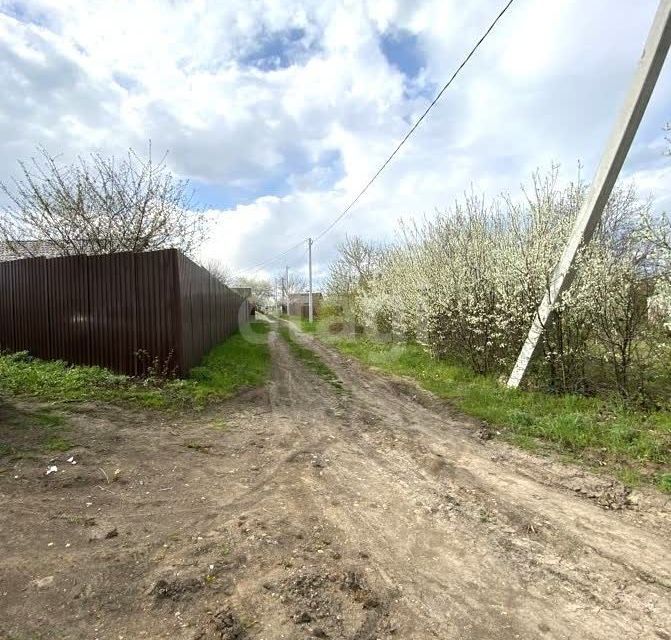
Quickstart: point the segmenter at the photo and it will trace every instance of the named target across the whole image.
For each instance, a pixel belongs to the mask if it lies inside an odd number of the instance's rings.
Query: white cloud
[[[26,158],[37,143],[67,157],[91,150],[120,153],[129,145],[143,148],[150,137],[155,151],[169,150],[172,169],[217,195],[210,210],[212,237],[202,252],[240,269],[260,262],[324,228],[360,189],[503,5],[501,0],[464,4],[453,0],[362,0],[358,1],[230,0],[224,3],[143,1],[35,0],[26,3],[0,2],[0,179],[8,180],[16,159]],[[503,189],[515,190],[534,168],[559,160],[571,175],[579,158],[590,176],[633,72],[657,4],[656,0],[632,3],[520,0],[514,5],[420,129],[353,212],[314,249],[321,272],[344,232],[389,239],[399,217],[429,214],[472,188],[493,195]],[[624,171],[664,207],[670,202],[669,159],[662,157],[661,126],[671,118],[671,65],[667,64]],[[401,30],[413,34],[425,67],[415,78],[408,78],[386,59],[380,44],[382,34]],[[301,247],[276,263],[304,261]]]

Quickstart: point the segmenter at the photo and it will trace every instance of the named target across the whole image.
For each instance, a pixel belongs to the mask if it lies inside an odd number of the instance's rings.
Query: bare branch
[[[38,148],[38,154],[28,162],[19,161],[20,174],[8,184],[0,183],[0,188],[9,199],[9,207],[0,214],[0,240],[9,246],[18,241],[35,240],[47,243],[62,255],[115,253],[122,251],[139,252],[174,247],[190,255],[204,241],[204,222],[202,212],[192,207],[192,195],[187,181],[175,178],[167,167],[165,154],[157,163],[152,158],[150,145],[146,160],[131,149],[124,158],[105,157],[95,153],[70,165],[63,164],[43,148]]]

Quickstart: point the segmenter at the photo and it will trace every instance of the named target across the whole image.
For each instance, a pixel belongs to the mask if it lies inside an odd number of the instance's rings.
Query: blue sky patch
[[[425,64],[425,58],[419,44],[419,40],[417,36],[409,31],[404,29],[392,30],[381,35],[380,42],[382,51],[390,64],[398,69],[409,78],[413,78],[417,76]]]
[[[299,28],[292,28],[287,30],[274,32],[264,32],[259,38],[255,47],[240,58],[242,64],[253,66],[265,71],[270,71],[288,67],[304,60],[311,50],[304,41],[305,31]]]
[[[285,176],[275,175],[259,181],[251,181],[247,184],[242,185],[238,184],[229,185],[209,183],[196,180],[190,180],[190,187],[194,190],[193,204],[201,207],[219,209],[233,209],[237,206],[252,203],[259,197],[266,195],[274,195],[280,197],[289,193],[291,189]]]
[[[311,164],[305,156],[293,155],[291,165],[281,172],[269,173],[262,180],[251,180],[243,184],[237,183],[227,185],[210,183],[198,180],[190,180],[190,186],[194,190],[193,204],[207,208],[232,209],[239,205],[249,204],[259,197],[272,195],[280,197],[290,194],[300,184],[303,189],[310,190],[330,189],[345,175],[341,152],[338,150],[323,151],[316,163]]]
[[[48,24],[47,19],[45,14],[35,8],[29,9],[25,4],[17,2],[10,2],[1,9],[0,12],[12,17],[21,22],[29,24],[34,24],[40,26],[45,26]]]
[[[116,83],[128,91],[132,91],[139,88],[140,86],[138,82],[128,74],[121,72],[116,71],[111,75]]]

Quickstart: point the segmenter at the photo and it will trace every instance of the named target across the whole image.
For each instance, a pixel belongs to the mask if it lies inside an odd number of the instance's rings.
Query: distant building
[[[248,302],[249,310],[251,316],[256,316],[257,307],[255,299],[253,299],[251,287],[228,287]]]
[[[252,295],[252,291],[251,287],[232,287],[230,288],[243,298],[245,299],[249,299]]]
[[[10,243],[0,242],[0,262],[5,262],[34,257],[59,257],[61,253],[54,244],[48,241],[42,241],[31,240],[27,241],[13,241]]]
[[[307,319],[309,316],[309,293],[289,294],[289,304],[288,315],[301,317]],[[313,312],[315,317],[319,315],[319,310],[323,297],[321,293],[313,293]]]

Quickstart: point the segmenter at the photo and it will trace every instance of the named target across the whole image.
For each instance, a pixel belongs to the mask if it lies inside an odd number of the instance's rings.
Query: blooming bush
[[[531,186],[516,198],[506,194],[490,202],[472,195],[431,219],[401,225],[398,242],[383,248],[369,248],[376,255],[362,279],[357,278],[357,269],[349,265],[346,291],[330,287],[358,324],[386,339],[418,341],[438,357],[464,362],[483,374],[509,374],[529,329],[534,314],[585,197],[586,186],[579,181],[560,186],[558,170],[554,168],[546,175],[534,174]],[[613,193],[591,243],[578,256],[573,282],[558,304],[544,334],[530,378],[553,390],[592,392],[613,389],[628,397],[648,397],[665,366],[660,360],[667,338],[663,324],[648,312],[648,300],[665,275],[662,265],[671,263],[655,236],[664,239],[663,220],[650,215],[649,204],[640,201],[632,188],[619,188]],[[337,270],[332,271],[331,286],[343,270],[343,255]]]

